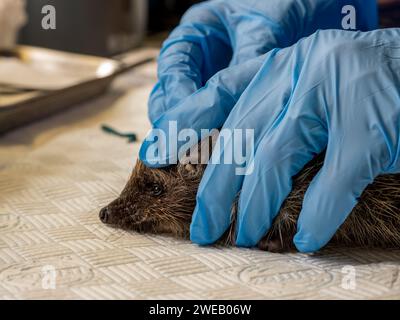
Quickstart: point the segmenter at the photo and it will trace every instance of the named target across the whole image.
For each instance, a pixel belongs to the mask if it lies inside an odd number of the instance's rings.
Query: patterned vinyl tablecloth
[[[103,122],[122,130],[135,131],[142,140],[149,128],[146,113],[146,105],[149,92],[155,81],[155,64],[148,64],[119,78],[107,94],[69,111],[16,131],[0,138],[0,299],[276,299],[343,299],[400,298],[400,250],[330,249],[315,255],[298,254],[274,254],[248,249],[213,247],[202,248],[188,242],[163,236],[143,235],[115,230],[103,225],[98,218],[98,210],[118,194],[126,182],[136,158],[140,143],[127,144],[126,140],[103,133],[99,128]]]

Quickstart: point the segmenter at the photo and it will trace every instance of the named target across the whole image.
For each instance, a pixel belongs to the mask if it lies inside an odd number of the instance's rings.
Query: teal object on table
[[[120,137],[126,138],[128,139],[128,143],[136,142],[137,141],[137,137],[135,133],[130,132],[128,133],[124,133],[117,130],[107,125],[103,124],[101,127],[102,130],[107,133]]]

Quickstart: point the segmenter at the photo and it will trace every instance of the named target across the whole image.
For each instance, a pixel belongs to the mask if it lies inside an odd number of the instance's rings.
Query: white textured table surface
[[[155,80],[155,64],[149,64],[119,78],[107,94],[80,107],[29,126],[0,138],[0,298],[121,299],[141,299],[160,298],[187,299],[306,298],[346,299],[351,298],[400,298],[400,250],[387,251],[352,249],[331,249],[314,256],[299,254],[274,254],[253,250],[230,248],[201,248],[188,242],[160,236],[142,235],[113,230],[98,221],[98,210],[116,196],[123,187],[135,161],[139,143],[128,145],[125,140],[105,134],[99,128],[103,122],[122,130],[135,131],[142,140],[149,127],[146,114],[147,97]],[[353,266],[355,273],[355,289],[346,289],[346,270],[343,266]],[[48,289],[51,274],[55,274],[55,289]]]

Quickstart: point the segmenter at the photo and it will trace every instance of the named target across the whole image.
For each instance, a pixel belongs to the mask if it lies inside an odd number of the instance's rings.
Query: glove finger
[[[314,252],[326,245],[351,212],[365,188],[383,171],[381,161],[389,158],[385,143],[377,144],[372,141],[366,141],[367,132],[361,135],[355,133],[344,142],[339,140],[334,140],[339,134],[334,135],[330,138],[323,167],[312,181],[305,195],[302,209],[299,216],[297,233],[294,238],[294,243],[300,252]],[[360,147],[363,141],[365,145]]]
[[[197,204],[193,215],[191,227],[191,241],[200,244],[209,244],[218,240],[231,224],[230,210],[234,200],[242,185],[243,179],[255,149],[263,136],[283,113],[290,99],[292,90],[292,72],[291,57],[292,49],[274,50],[267,54],[267,58],[263,65],[230,114],[224,125],[202,179],[197,194]],[[242,159],[231,164],[225,159],[235,159],[232,153],[242,154],[242,150],[246,150],[246,156]],[[240,140],[235,139],[235,132],[241,136]],[[227,136],[222,136],[223,132],[227,132]]]
[[[278,119],[274,131],[266,133],[256,151],[254,159],[254,171],[245,177],[239,201],[236,233],[237,235],[236,242],[238,246],[250,247],[255,246],[268,231],[282,204],[292,188],[292,177],[298,173],[315,155],[320,153],[326,146],[327,140],[327,133],[326,129],[317,113],[313,114],[308,106],[307,99],[302,99],[294,105],[289,105],[285,115],[282,120]],[[314,100],[314,96],[309,96],[310,100]]]

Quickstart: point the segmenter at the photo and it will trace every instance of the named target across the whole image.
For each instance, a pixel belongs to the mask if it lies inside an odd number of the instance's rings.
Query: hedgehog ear
[[[205,165],[207,164],[210,158],[212,151],[217,139],[219,134],[219,130],[214,129],[210,131],[210,134],[205,137],[197,144],[191,147],[186,153],[180,160],[180,163],[184,165],[189,168],[191,166],[200,164]]]

